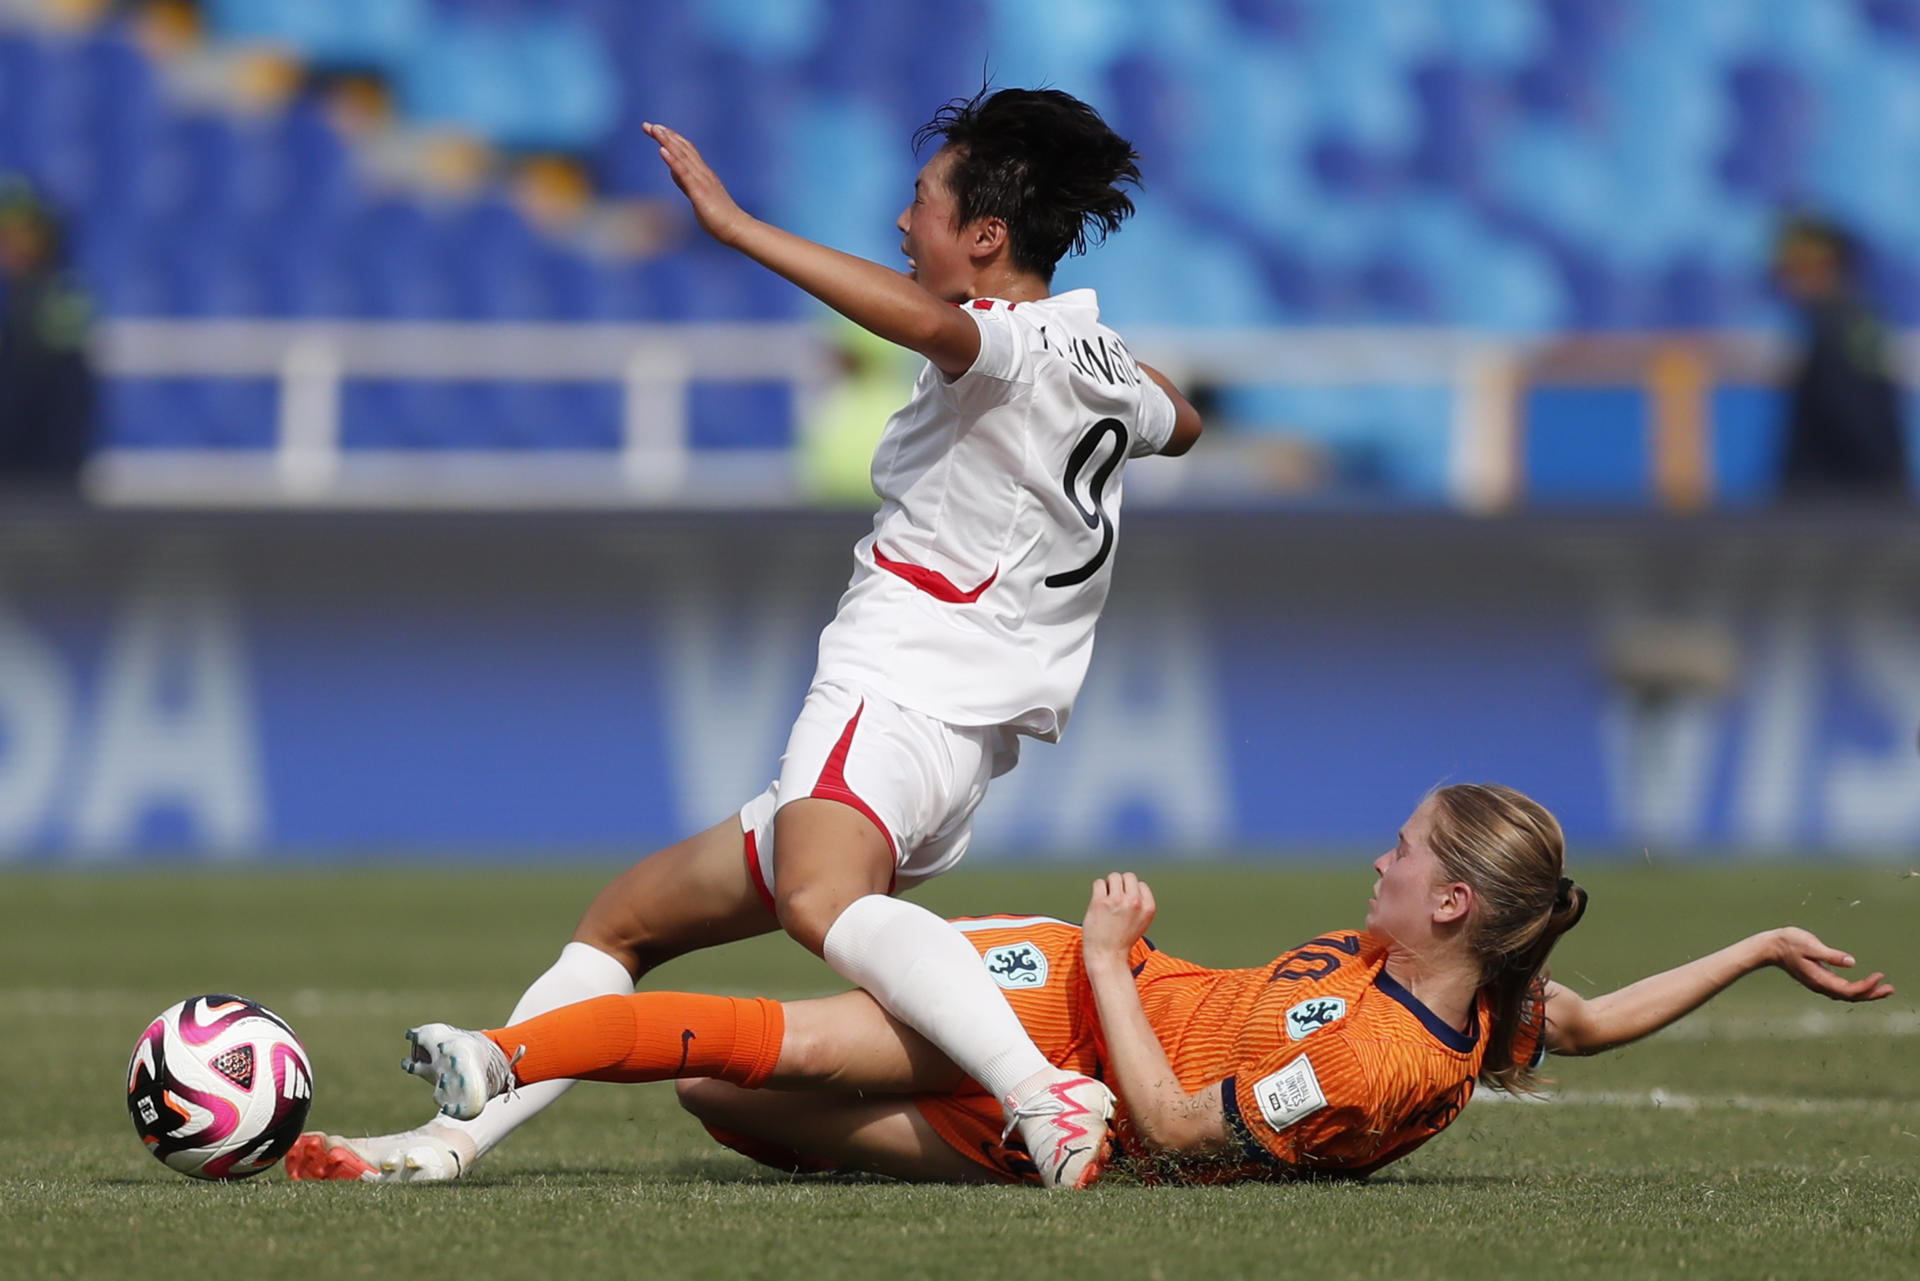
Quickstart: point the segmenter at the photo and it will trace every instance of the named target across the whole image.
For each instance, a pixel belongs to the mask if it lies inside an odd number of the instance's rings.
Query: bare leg
[[[779,925],[816,956],[823,953],[825,936],[847,906],[866,895],[889,893],[896,865],[887,839],[863,813],[839,801],[808,798],[781,807],[775,818],[775,891]]]
[[[785,1035],[768,1086],[775,1088],[803,1088],[840,1093],[921,1093],[956,1089],[966,1078],[956,1065],[918,1033],[889,1014],[865,991],[855,990],[830,997],[784,1003]]]
[[[686,952],[771,932],[780,924],[756,894],[746,871],[744,833],[735,815],[694,836],[664,848],[633,865],[606,886],[587,909],[572,939],[590,945],[622,962],[636,980],[655,967]]]
[[[682,1106],[706,1124],[774,1144],[843,1169],[867,1171],[910,1180],[952,1182],[998,1182],[992,1172],[953,1149],[929,1125],[910,1099],[747,1090],[716,1079],[678,1081],[676,1088]]]

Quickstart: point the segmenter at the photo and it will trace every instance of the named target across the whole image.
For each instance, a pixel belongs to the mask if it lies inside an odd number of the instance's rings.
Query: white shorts
[[[748,870],[757,892],[771,909],[774,901],[774,818],[780,806],[797,799],[824,798],[847,804],[869,818],[888,840],[895,862],[895,891],[947,871],[962,858],[970,842],[972,817],[992,777],[1011,768],[1018,755],[1017,737],[1003,726],[954,726],[900,706],[856,684],[833,681],[811,687],[789,737],[776,781],[740,811]]]

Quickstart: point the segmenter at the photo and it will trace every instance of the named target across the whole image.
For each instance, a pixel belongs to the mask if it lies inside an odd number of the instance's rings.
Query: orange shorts
[[[959,918],[952,922],[972,942],[1037,1048],[1054,1065],[1097,1077],[1103,1072],[1104,1046],[1082,960],[1080,926],[1046,917],[1000,917]],[[954,1092],[916,1095],[915,1103],[924,1118],[948,1145],[1010,1182],[1039,1182],[1036,1168],[1017,1136],[1001,1137],[1005,1124],[1000,1101],[970,1080]],[[1153,950],[1150,943],[1136,942],[1130,960],[1138,967]]]

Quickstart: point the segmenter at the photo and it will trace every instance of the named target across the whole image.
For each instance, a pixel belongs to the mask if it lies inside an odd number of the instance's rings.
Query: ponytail
[[[1528,1008],[1540,998],[1537,989],[1547,976],[1546,959],[1561,936],[1578,924],[1586,909],[1589,894],[1569,878],[1561,877],[1552,912],[1538,938],[1532,945],[1505,965],[1486,986],[1491,1006],[1489,1039],[1479,1078],[1482,1084],[1514,1093],[1528,1092],[1536,1083],[1532,1062],[1517,1060],[1514,1051],[1522,1030],[1545,1014]]]
[[[1535,1082],[1530,1062],[1516,1060],[1515,1049],[1524,1029],[1535,1017],[1536,986],[1545,977],[1547,960],[1558,939],[1579,922],[1589,901],[1585,890],[1563,875],[1564,835],[1550,812],[1517,791],[1494,785],[1460,784],[1439,789],[1430,843],[1446,878],[1467,883],[1475,897],[1466,940],[1482,966],[1482,989],[1490,1000],[1488,1039],[1479,1078],[1482,1084],[1512,1092],[1528,1091]]]

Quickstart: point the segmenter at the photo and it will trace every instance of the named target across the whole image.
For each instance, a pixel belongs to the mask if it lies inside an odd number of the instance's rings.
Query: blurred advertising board
[[[1027,743],[1021,767],[995,783],[978,817],[973,859],[1346,856],[1383,847],[1425,788],[1448,781],[1500,780],[1537,795],[1560,815],[1578,850],[1607,855],[1816,852],[1896,859],[1920,845],[1920,527],[1904,518],[1535,516],[1490,520],[1443,515],[1142,513],[1128,520],[1090,678],[1062,745]],[[373,858],[546,860],[630,854],[706,827],[757,793],[772,775],[864,520],[792,514],[529,515],[87,514],[61,511],[0,517],[0,859],[19,862]]]

